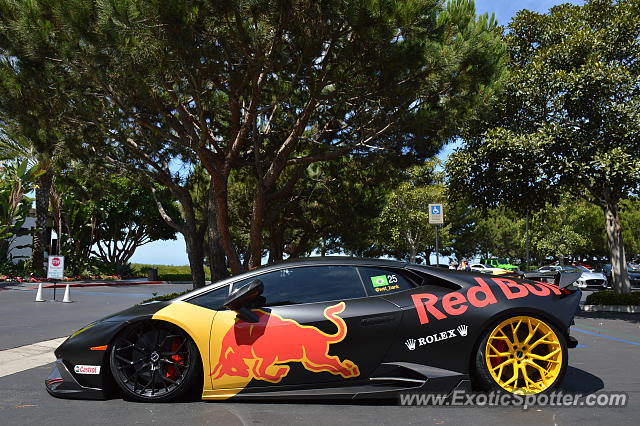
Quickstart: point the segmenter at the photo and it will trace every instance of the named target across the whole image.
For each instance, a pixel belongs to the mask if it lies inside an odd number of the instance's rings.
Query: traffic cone
[[[67,284],[65,290],[64,296],[62,302],[65,303],[72,303],[72,301],[70,298],[70,288],[69,284]]]
[[[42,283],[39,283],[39,284],[35,300],[35,302],[44,302],[47,300],[43,299],[43,296],[42,291],[43,293],[42,287]]]

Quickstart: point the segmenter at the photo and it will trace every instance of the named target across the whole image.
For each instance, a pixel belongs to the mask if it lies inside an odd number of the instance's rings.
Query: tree
[[[625,251],[628,255],[629,260],[640,258],[640,233],[637,231],[640,230],[640,201],[637,197],[633,197],[627,200],[623,200],[620,204],[620,213],[623,232],[623,237],[625,245]]]
[[[554,208],[550,206],[537,212],[532,216],[530,230],[531,247],[534,252],[538,252],[543,257],[554,256],[558,257],[560,264],[564,264],[565,258],[572,256],[580,249],[584,249],[589,243],[585,236],[578,232],[575,228],[575,223],[571,223],[568,219],[568,210],[572,210],[573,205],[566,203],[560,208]]]
[[[157,210],[152,193],[144,186],[133,178],[97,173],[95,169],[77,165],[73,170],[69,170],[59,177],[58,189],[61,201],[62,235],[61,237],[63,248],[68,254],[75,273],[80,273],[90,262],[90,254],[96,255],[113,273],[122,275],[126,274],[129,261],[139,247],[153,241],[171,239],[175,239],[175,230],[165,223]],[[177,208],[172,201],[165,188],[157,187],[156,192],[158,197],[163,199],[168,213],[178,217]]]
[[[9,162],[4,161],[0,163],[0,265],[11,257],[9,249],[16,237],[28,234],[29,230],[22,228],[25,222],[31,207],[32,199],[24,194],[31,191],[34,182],[37,178],[39,172],[36,167],[29,167],[28,161],[16,162],[17,161]]]
[[[573,193],[602,208],[613,273],[613,285],[617,292],[631,291],[627,275],[619,202],[640,189],[640,133],[637,126],[640,108],[640,9],[637,0],[591,0],[582,6],[564,5],[552,8],[547,15],[521,10],[510,24],[506,39],[510,54],[509,75],[503,95],[499,100],[494,114],[475,129],[489,129],[467,139],[463,149],[454,155],[449,165],[450,185],[454,188],[469,188],[477,205],[507,204],[521,211],[532,210],[549,202],[556,203],[562,194]]]
[[[416,166],[408,170],[408,179],[400,184],[391,192],[381,208],[378,225],[379,243],[387,254],[415,263],[420,253],[429,264],[431,253],[435,247],[435,227],[429,223],[429,203],[442,203],[445,199],[445,187],[437,182],[438,175],[434,173],[434,163],[423,166]],[[449,240],[450,223],[442,227],[439,233],[441,247],[450,245]]]
[[[186,226],[178,230],[185,235],[195,282],[203,280],[199,242],[204,232],[195,222],[194,203],[169,167],[176,159],[186,164],[187,171],[202,165],[210,176],[208,228],[215,231],[233,274],[245,270],[232,235],[234,218],[229,214],[230,181],[235,171],[244,169],[254,177],[246,266],[253,269],[261,264],[268,211],[282,200],[309,165],[354,153],[364,155],[381,149],[427,157],[435,153],[492,93],[492,84],[501,71],[505,52],[494,20],[485,15],[477,19],[472,1],[454,0],[443,7],[440,1],[370,2],[335,0],[320,2],[266,0],[205,2],[196,0],[56,1],[23,2],[4,0],[2,16],[10,17],[5,25],[35,57],[46,58],[90,88],[82,93],[83,102],[101,111],[86,121],[91,128],[98,122],[115,162],[127,156],[126,166],[169,188],[180,203]],[[90,142],[97,149],[98,139]]]
[[[38,176],[35,188],[36,216],[36,226],[33,232],[32,255],[33,272],[38,276],[44,276],[44,251],[48,249],[45,243],[45,233],[49,212],[50,195],[54,181],[56,159],[60,157],[63,149],[62,138],[70,124],[61,119],[62,111],[69,105],[60,93],[68,83],[55,71],[55,66],[42,58],[38,60],[27,59],[22,43],[0,29],[0,130],[4,136],[0,140],[0,159],[28,160],[31,165],[37,165]]]

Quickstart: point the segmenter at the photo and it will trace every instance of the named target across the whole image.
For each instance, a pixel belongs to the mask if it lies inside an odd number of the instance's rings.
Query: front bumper
[[[104,390],[99,388],[86,387],[79,384],[64,364],[61,359],[57,359],[52,370],[45,382],[46,390],[53,396],[61,398],[80,399],[96,399],[101,400],[106,398]]]

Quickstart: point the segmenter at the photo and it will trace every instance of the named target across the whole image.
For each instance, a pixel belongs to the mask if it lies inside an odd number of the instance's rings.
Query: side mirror
[[[249,283],[239,288],[228,296],[223,305],[224,307],[237,312],[240,319],[247,322],[258,322],[258,316],[249,309],[250,304],[261,296],[264,290],[264,284],[258,278]]]

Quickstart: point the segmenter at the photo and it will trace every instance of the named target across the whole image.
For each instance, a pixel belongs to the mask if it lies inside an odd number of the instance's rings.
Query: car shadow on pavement
[[[569,366],[562,384],[560,384],[559,388],[568,393],[590,394],[604,388],[604,382],[598,377],[586,371],[573,367]]]

